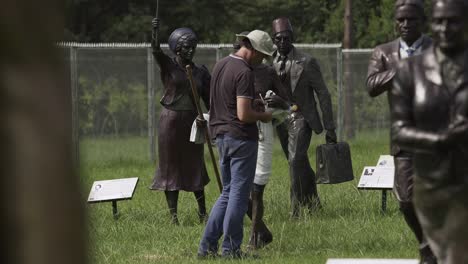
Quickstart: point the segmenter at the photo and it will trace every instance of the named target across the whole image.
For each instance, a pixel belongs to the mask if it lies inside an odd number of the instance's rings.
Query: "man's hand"
[[[336,144],[337,142],[337,136],[335,132],[335,130],[327,130],[325,140],[326,138],[326,143],[329,144]]]
[[[197,117],[196,120],[196,124],[197,128],[205,128],[207,125],[207,121],[204,119],[199,118],[201,117]]]
[[[277,95],[273,95],[268,97],[264,100],[267,102],[268,107],[274,108],[287,109],[285,110],[289,109],[289,106],[287,102],[279,96]]]
[[[265,110],[265,103],[260,99],[254,99],[253,104],[253,109],[258,112],[264,112]]]

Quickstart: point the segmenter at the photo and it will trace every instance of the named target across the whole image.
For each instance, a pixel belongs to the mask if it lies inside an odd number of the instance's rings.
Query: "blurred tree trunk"
[[[344,96],[345,94],[344,103],[344,134],[347,139],[353,138],[355,133],[354,122],[354,96],[352,84],[353,84],[352,75],[351,59],[348,52],[344,54],[343,62],[344,76],[343,75],[344,89]],[[353,47],[353,27],[352,4],[352,0],[345,0],[344,25],[344,30],[343,45],[344,49],[349,49]]]
[[[66,67],[63,63],[64,56],[54,44],[60,39],[63,32],[63,0],[28,1],[24,0],[3,0],[0,12],[0,31],[3,38],[0,47],[0,168],[1,222],[3,246],[0,263],[17,264],[83,264],[87,263],[84,203],[80,194],[79,179],[74,169],[71,139],[71,111],[70,82],[67,78]]]

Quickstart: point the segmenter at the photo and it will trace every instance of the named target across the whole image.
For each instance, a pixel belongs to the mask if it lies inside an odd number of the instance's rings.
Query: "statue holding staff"
[[[178,204],[178,195],[180,190],[194,192],[198,207],[198,213],[200,221],[204,221],[207,215],[205,202],[204,187],[209,181],[204,161],[204,145],[193,143],[189,141],[192,123],[197,118],[197,112],[194,102],[197,98],[193,98],[189,81],[185,69],[186,65],[191,65],[194,83],[198,89],[198,93],[209,110],[209,93],[211,76],[205,67],[195,65],[192,60],[195,53],[198,40],[196,34],[190,28],[179,28],[173,31],[168,40],[170,50],[176,55],[173,59],[164,53],[160,47],[159,38],[159,19],[155,18],[152,22],[153,32],[152,48],[154,57],[159,67],[164,89],[163,95],[160,101],[163,107],[160,114],[158,134],[158,155],[159,163],[150,189],[164,191],[173,223],[178,224],[177,210]],[[200,127],[205,126],[202,122],[197,122]]]

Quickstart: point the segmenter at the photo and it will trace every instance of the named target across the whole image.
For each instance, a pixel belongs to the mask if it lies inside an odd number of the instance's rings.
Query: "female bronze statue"
[[[159,164],[150,189],[164,191],[173,223],[178,225],[177,208],[179,190],[194,192],[198,204],[200,221],[204,221],[206,214],[204,187],[209,181],[204,162],[204,144],[195,144],[189,141],[191,126],[197,116],[197,112],[194,102],[197,98],[193,99],[189,81],[186,75],[185,66],[190,64],[193,69],[193,78],[199,94],[209,110],[209,90],[211,77],[207,69],[203,66],[197,66],[192,61],[198,41],[194,32],[188,28],[179,28],[173,31],[168,40],[170,50],[176,55],[172,59],[161,50],[158,36],[159,32],[159,19],[155,18],[152,22],[153,30],[153,38],[152,43],[153,55],[160,68],[160,74],[164,89],[160,102],[163,106],[160,115],[158,134],[158,154]]]

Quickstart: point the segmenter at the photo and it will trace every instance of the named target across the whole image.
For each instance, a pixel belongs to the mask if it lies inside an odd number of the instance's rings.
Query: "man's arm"
[[[383,61],[384,52],[378,46],[373,52],[369,61],[367,78],[366,83],[367,88],[369,96],[375,97],[390,89],[392,85],[392,81],[396,71],[395,71],[394,67],[388,67]]]
[[[272,114],[268,112],[258,112],[252,109],[252,99],[244,97],[237,97],[237,115],[239,120],[245,123],[253,123],[259,120],[263,122],[267,122],[271,121],[272,117]]]

